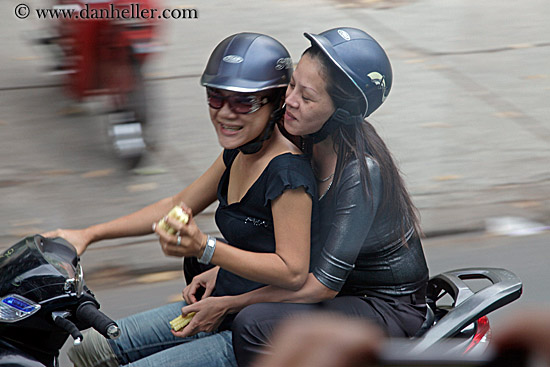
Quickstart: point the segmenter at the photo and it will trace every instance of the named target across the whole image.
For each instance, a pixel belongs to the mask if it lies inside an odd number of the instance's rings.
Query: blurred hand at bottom
[[[509,350],[515,350],[524,351],[533,357],[539,360],[543,365],[550,366],[550,311],[543,309],[522,309],[521,312],[509,316],[509,321],[503,326],[497,330],[493,330],[493,340],[492,342],[498,351],[503,352]]]
[[[256,367],[348,367],[367,366],[374,362],[380,351],[385,338],[381,330],[375,326],[361,319],[355,319],[327,313],[304,315],[288,319],[278,327],[273,337],[273,343],[268,354],[260,356],[254,365]]]

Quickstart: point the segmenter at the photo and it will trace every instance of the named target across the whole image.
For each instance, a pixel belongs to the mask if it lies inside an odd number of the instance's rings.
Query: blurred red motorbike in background
[[[145,128],[147,121],[146,95],[142,67],[150,55],[159,51],[158,34],[158,18],[151,16],[158,7],[156,0],[70,0],[58,0],[53,9],[53,29],[50,35],[37,39],[38,43],[52,46],[56,59],[56,71],[66,76],[65,86],[70,96],[80,101],[92,96],[108,96],[107,119],[109,141],[117,155],[132,167],[138,164],[146,150]]]

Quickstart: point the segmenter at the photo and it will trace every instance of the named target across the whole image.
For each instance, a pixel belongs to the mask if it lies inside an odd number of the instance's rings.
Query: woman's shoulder
[[[271,159],[270,163],[273,164],[285,165],[300,164],[305,164],[311,168],[310,161],[310,156],[306,154],[286,151],[276,155]]]
[[[359,177],[361,174],[359,158],[355,157],[348,159],[343,168],[343,176],[355,176]],[[366,162],[366,166],[368,170],[370,175],[380,175],[380,166],[378,162],[372,157],[368,155],[365,155],[364,158]]]
[[[362,197],[368,192],[381,194],[381,191],[383,186],[379,163],[373,158],[365,155],[366,164],[366,168],[368,171],[368,175],[361,166],[358,158],[352,158],[346,162],[336,185],[337,195],[350,195],[357,198]],[[368,185],[369,188],[366,192],[363,186],[363,182]]]
[[[316,197],[317,193],[316,183],[310,163],[309,156],[302,154],[295,154],[287,152],[276,156],[272,159],[266,169],[267,173],[265,177],[267,182],[266,203],[282,194],[286,189],[295,189],[299,187],[304,187],[306,192],[312,197]]]
[[[295,154],[291,152],[284,152],[273,157],[266,168],[270,175],[285,174],[288,172],[295,172],[309,178],[314,178],[313,174],[310,161],[310,157],[305,154]]]

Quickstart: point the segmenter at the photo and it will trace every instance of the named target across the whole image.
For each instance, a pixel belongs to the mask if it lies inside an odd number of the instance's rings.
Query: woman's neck
[[[270,160],[273,156],[281,154],[285,152],[290,152],[296,154],[300,153],[300,150],[287,139],[283,135],[280,131],[277,125],[275,124],[273,132],[269,139],[265,140],[262,145],[262,146],[258,152],[251,154],[242,154],[240,159],[244,162],[250,162],[248,163],[256,162],[264,158],[268,158]]]
[[[314,171],[318,178],[322,178],[334,173],[335,167],[336,167],[337,155],[331,136],[318,143],[313,145],[312,154],[312,164]]]

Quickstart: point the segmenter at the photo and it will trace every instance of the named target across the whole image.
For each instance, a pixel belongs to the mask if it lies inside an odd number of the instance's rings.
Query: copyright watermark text
[[[85,4],[63,5],[55,6],[51,8],[41,8],[31,9],[26,3],[21,3],[16,6],[14,10],[15,16],[20,19],[26,19],[33,15],[40,19],[70,19],[74,20],[107,19],[198,19],[198,10],[186,8],[167,8],[163,9],[147,8],[138,3],[127,4],[124,6],[116,6],[112,3],[105,3],[101,5],[84,3]]]

